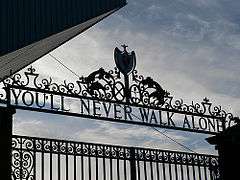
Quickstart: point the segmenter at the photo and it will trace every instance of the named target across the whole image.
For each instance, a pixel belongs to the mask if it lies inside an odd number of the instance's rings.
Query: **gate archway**
[[[169,92],[165,90],[155,81],[149,77],[145,78],[137,73],[135,69],[135,52],[128,53],[124,45],[124,51],[115,48],[115,58],[117,66],[114,70],[106,71],[102,68],[92,73],[87,77],[83,77],[73,83],[68,83],[65,81],[61,84],[53,82],[52,78],[42,79],[33,67],[28,68],[24,75],[16,74],[2,82],[4,86],[1,98],[1,102],[5,104],[8,109],[18,109],[80,117],[91,119],[156,127],[207,134],[216,135],[222,132],[227,128],[234,125],[232,114],[225,111],[219,106],[213,106],[211,102],[206,98],[200,103],[185,104],[182,99],[175,99]],[[175,179],[188,180],[196,179],[215,180],[219,178],[218,161],[218,157],[204,154],[198,154],[163,150],[111,145],[86,143],[52,139],[12,135],[12,179],[26,180],[35,179],[67,179],[82,179],[97,179],[151,180],[156,179],[171,180]],[[132,115],[133,112],[139,113],[139,119]],[[73,104],[78,106],[78,108],[73,108]]]

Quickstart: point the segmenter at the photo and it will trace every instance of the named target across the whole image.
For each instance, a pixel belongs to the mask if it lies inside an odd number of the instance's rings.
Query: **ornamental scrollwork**
[[[24,157],[24,161],[21,162],[24,167],[29,169],[29,173],[31,171],[34,156],[34,152],[43,153],[61,154],[65,155],[80,156],[86,156],[103,158],[118,159],[146,161],[150,161],[162,163],[181,164],[185,165],[204,166],[212,168],[218,168],[218,157],[209,155],[188,153],[171,151],[165,150],[154,149],[140,148],[134,148],[122,146],[116,146],[110,145],[79,142],[51,139],[33,137],[29,137],[19,136],[14,135],[12,139],[13,159],[13,166],[17,168],[20,164],[20,157]],[[134,149],[133,153],[131,153],[131,149]]]
[[[218,157],[214,156],[209,156],[198,154],[186,153],[170,151],[156,150],[145,149],[137,148],[136,151],[136,159],[138,160],[145,161],[149,161],[165,163],[176,164],[186,165],[193,166],[214,167],[217,171],[218,167]]]
[[[12,141],[12,178],[15,180],[21,179],[22,180],[34,180],[34,152],[29,150],[32,149],[33,145],[33,141],[30,139],[26,139],[18,137],[19,138],[13,138]]]
[[[220,180],[220,176],[221,176],[220,174],[219,163],[217,159],[215,158],[210,158],[209,162],[210,166],[209,165],[209,170],[211,173],[211,177],[216,180]]]
[[[212,102],[207,98],[204,98],[202,102],[198,103],[193,102],[189,104],[185,103],[182,99],[175,99],[169,92],[165,90],[155,81],[149,77],[145,78],[144,76],[138,74],[137,70],[133,70],[129,76],[129,91],[130,97],[126,96],[126,86],[123,75],[119,71],[117,67],[113,70],[107,71],[102,68],[93,72],[88,77],[81,77],[75,82],[68,82],[65,80],[61,83],[57,83],[53,81],[53,78],[42,78],[42,76],[36,72],[36,69],[31,66],[22,74],[15,74],[2,82],[2,87],[0,90],[0,102],[6,102],[6,93],[4,88],[8,86],[27,87],[33,88],[37,90],[44,90],[77,96],[93,98],[99,100],[106,100],[121,103],[126,103],[130,105],[140,105],[149,108],[159,108],[176,112],[192,114],[201,116],[202,115],[207,115],[225,121],[226,127],[231,126],[237,122],[233,120],[233,114],[227,112],[220,106],[213,106]]]

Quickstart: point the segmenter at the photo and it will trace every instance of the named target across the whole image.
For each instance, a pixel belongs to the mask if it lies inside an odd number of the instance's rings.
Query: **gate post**
[[[11,180],[11,166],[12,160],[11,156],[12,150],[11,151],[12,145],[12,119],[14,112],[15,114],[15,109],[8,108],[4,107],[0,107],[0,156],[1,154],[0,163],[0,167],[1,179]]]
[[[131,147],[130,150],[130,168],[131,174],[130,172],[131,176],[131,180],[136,180],[136,163],[135,152],[135,148]]]
[[[210,144],[215,145],[217,150],[218,150],[219,156],[219,166],[220,180],[238,179],[240,179],[239,169],[240,157],[240,124],[238,124],[234,126],[229,128],[218,135],[211,137],[206,139]]]

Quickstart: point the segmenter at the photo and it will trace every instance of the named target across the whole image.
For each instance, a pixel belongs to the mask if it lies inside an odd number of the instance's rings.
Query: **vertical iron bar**
[[[170,180],[172,180],[172,172],[171,163],[169,161],[168,167],[169,165],[168,171],[169,169],[169,174]],[[170,155],[169,158],[170,160]]]
[[[22,149],[23,140],[24,139],[20,138],[20,180],[24,179],[23,178],[23,160],[22,162],[23,158],[23,147]]]
[[[157,175],[157,180],[160,180],[159,165],[158,161],[157,163],[156,161],[156,165]]]
[[[111,146],[110,150],[111,154],[110,159],[110,180],[113,180],[113,172],[112,159],[113,148]]]
[[[126,160],[127,156],[126,158],[126,148],[124,148],[124,180],[127,180],[127,173]]]
[[[153,166],[152,168],[153,164],[151,160],[150,162],[150,170],[151,180],[153,180]]]
[[[113,179],[113,172],[112,161],[112,157],[110,160],[110,179]]]
[[[119,163],[119,157],[118,155],[117,162],[117,180],[120,180],[120,175],[119,168],[120,170]]]
[[[89,154],[88,158],[88,162],[89,168],[88,166],[89,174],[89,180],[91,180],[91,158]]]
[[[81,173],[82,171],[81,176],[81,180],[84,180],[84,163],[83,150],[83,144],[81,144]]]
[[[52,140],[50,140],[50,180],[52,180],[53,175],[52,170],[52,150],[53,152],[52,144]]]
[[[172,180],[172,175],[171,162],[170,164],[171,160],[171,154],[172,153],[168,152],[168,168],[169,176],[170,180]]]
[[[163,169],[162,167],[163,173],[163,179],[166,180],[166,171],[165,162],[162,163]]]
[[[103,180],[106,180],[106,160],[104,156],[103,159]],[[104,155],[105,155],[105,154],[104,153]]]
[[[99,155],[96,155],[96,160],[95,158],[96,162],[96,178],[94,179],[98,180],[98,157],[97,156]],[[97,148],[97,147],[96,146],[96,148]]]
[[[226,129],[226,123],[225,118],[221,118],[223,119],[219,121],[222,121],[222,126],[224,132]]]
[[[141,178],[140,171],[140,162],[137,158],[137,162],[138,176],[138,180],[142,179]]]
[[[76,143],[73,144],[74,148],[73,150],[74,154],[74,158],[73,156],[74,160],[73,158],[74,163],[73,161],[74,165],[73,164],[74,168],[73,166],[74,174],[74,180],[77,178],[76,171],[77,167],[76,166],[76,150],[77,152],[76,147]]]
[[[42,180],[44,180],[44,140],[42,140],[42,147],[41,160],[41,167],[42,169],[41,170]]]
[[[68,180],[69,175],[68,172],[69,171],[68,168],[69,170],[68,165],[69,164],[68,157],[68,142],[66,142],[66,148],[65,146],[66,150],[66,155],[65,153],[66,157],[65,156],[66,160],[66,180]]]
[[[165,161],[164,152],[162,152],[162,167],[163,175],[163,179],[166,180],[166,172]]]
[[[58,140],[57,144],[58,156],[58,180],[62,179],[61,178],[61,167],[60,154],[60,143]]]
[[[131,175],[131,180],[136,180],[136,161],[135,154],[135,150],[132,146],[130,149],[130,169],[131,173],[130,171]]]
[[[184,174],[183,169],[183,165],[182,164],[180,165],[181,173],[181,180],[184,180],[184,175],[183,172]],[[182,163],[184,162],[180,162]]]
[[[143,163],[144,167],[144,176],[145,180],[147,180],[147,170],[146,163],[145,159]]]
[[[33,164],[33,169],[34,167],[33,172],[33,178],[36,179],[37,179],[36,176],[36,139],[32,139],[33,141],[33,151],[34,155]]]
[[[126,74],[124,74],[125,89],[125,93],[126,101],[128,104],[130,101],[130,96],[131,96],[129,88],[129,76]]]
[[[178,180],[178,175],[177,162],[177,156],[175,152],[174,156],[174,160],[175,172],[175,179]]]
[[[200,163],[199,154],[197,157],[198,164],[198,168],[199,174],[198,172],[199,176],[199,180],[202,180],[201,174],[201,170]]]
[[[195,167],[194,164],[192,165],[192,174],[193,174],[193,179],[196,179]],[[194,163],[194,162],[193,162]]]

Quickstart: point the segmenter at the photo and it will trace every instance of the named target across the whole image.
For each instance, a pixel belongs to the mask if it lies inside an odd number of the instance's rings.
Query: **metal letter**
[[[28,106],[32,106],[34,102],[34,97],[32,93],[28,91],[24,91],[26,92],[23,92],[22,97],[22,101],[24,105]],[[26,93],[27,94],[31,95],[29,96],[30,98],[30,103],[27,103],[26,97]]]
[[[93,100],[93,115],[99,117],[102,115],[99,113],[97,113],[97,111],[101,111],[101,110],[100,106],[96,106],[99,105],[101,105],[99,101],[97,100]]]
[[[22,90],[19,89],[19,93],[17,94],[16,95],[15,89],[11,89],[13,93],[13,95],[15,99],[15,105],[18,105],[18,99],[22,91]]]
[[[175,128],[175,124],[172,119],[172,118],[174,114],[173,112],[170,116],[170,113],[168,111],[167,114],[168,125],[171,126],[171,123],[173,127],[174,126]]]

